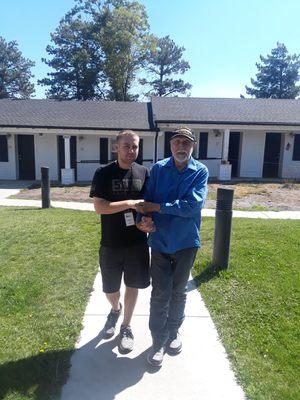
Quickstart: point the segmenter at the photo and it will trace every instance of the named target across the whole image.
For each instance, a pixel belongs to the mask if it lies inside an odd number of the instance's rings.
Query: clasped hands
[[[144,232],[149,233],[153,232],[157,229],[156,228],[151,216],[147,215],[148,214],[152,212],[159,212],[160,210],[160,205],[155,203],[145,201],[141,200],[143,201],[135,201],[135,203],[131,207],[141,214],[145,214],[137,224],[138,229],[139,229]]]

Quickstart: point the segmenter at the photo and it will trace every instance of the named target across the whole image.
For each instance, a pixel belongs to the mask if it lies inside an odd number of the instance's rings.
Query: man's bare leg
[[[130,326],[130,324],[133,313],[136,303],[138,295],[138,289],[136,288],[126,287],[124,299],[124,318],[122,324],[122,325],[126,326]]]
[[[120,292],[118,291],[119,292],[110,293],[106,293],[106,296],[114,311],[119,311],[120,309],[120,301],[119,303],[120,297]]]

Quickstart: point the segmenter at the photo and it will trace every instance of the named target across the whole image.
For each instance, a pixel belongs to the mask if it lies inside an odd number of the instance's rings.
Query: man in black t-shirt
[[[136,205],[142,202],[144,187],[149,174],[145,167],[135,163],[139,148],[139,136],[132,131],[126,130],[118,133],[116,146],[117,152],[117,161],[96,170],[93,180],[90,195],[93,199],[96,213],[101,215],[101,242],[99,256],[103,285],[103,290],[112,307],[107,319],[104,329],[107,338],[114,336],[117,321],[121,313],[122,306],[120,302],[120,287],[122,276],[124,275],[125,290],[124,303],[124,316],[120,331],[119,351],[125,353],[131,351],[133,347],[133,336],[130,325],[137,298],[139,288],[145,288],[149,286],[149,253],[146,234],[137,229],[135,225]]]

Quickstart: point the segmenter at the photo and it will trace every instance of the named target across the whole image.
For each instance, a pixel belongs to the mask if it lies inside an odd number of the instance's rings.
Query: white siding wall
[[[208,168],[209,172],[209,176],[210,178],[214,177],[215,178],[219,176],[220,164],[221,160],[200,160],[201,164],[202,163]]]
[[[284,134],[283,144],[282,169],[282,173],[281,177],[284,178],[295,178],[300,179],[300,161],[294,161],[292,160],[294,145],[294,138],[292,135],[291,137],[289,133]],[[300,134],[300,132],[296,132],[294,133]],[[289,143],[288,149],[286,148]]]
[[[240,170],[240,177],[262,177],[263,164],[264,152],[265,136],[265,132],[261,131],[253,131],[249,132],[245,132],[241,135],[242,143]]]
[[[16,172],[16,160],[15,141],[15,137],[12,133],[11,136],[7,138],[8,150],[8,162],[0,162],[0,179],[2,179],[6,180],[13,179],[11,180],[17,179]]]
[[[215,136],[215,134],[211,131],[209,131],[208,138],[208,142],[207,157],[210,158],[219,158],[221,157],[222,149],[222,136]]]
[[[142,164],[145,166],[150,169],[153,164],[154,154],[154,137],[152,136],[150,137],[142,137],[143,141],[143,159],[150,160],[152,160],[152,162],[150,161],[146,161]]]
[[[58,180],[58,159],[57,136],[52,133],[47,134],[43,133],[42,135],[36,134],[34,135],[35,157],[35,163],[36,179],[39,180],[41,179],[41,167],[49,167],[50,180]]]
[[[158,159],[159,160],[164,158],[164,132],[161,136],[159,135],[157,143],[158,149],[157,155]]]
[[[82,140],[77,139],[77,161],[79,162],[85,160],[100,160],[100,136],[83,136]],[[95,170],[101,165],[98,163],[77,163],[77,181],[91,181],[93,177]]]

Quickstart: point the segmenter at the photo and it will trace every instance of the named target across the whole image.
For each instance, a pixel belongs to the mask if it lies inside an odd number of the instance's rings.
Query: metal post
[[[41,183],[42,203],[42,208],[49,208],[50,206],[50,186],[49,171],[49,167],[41,167]]]
[[[218,270],[221,269],[226,269],[228,266],[230,247],[231,226],[232,216],[232,206],[234,190],[230,189],[218,188],[217,191],[217,197],[215,225],[214,243],[213,254],[213,258],[212,262],[214,269]]]

